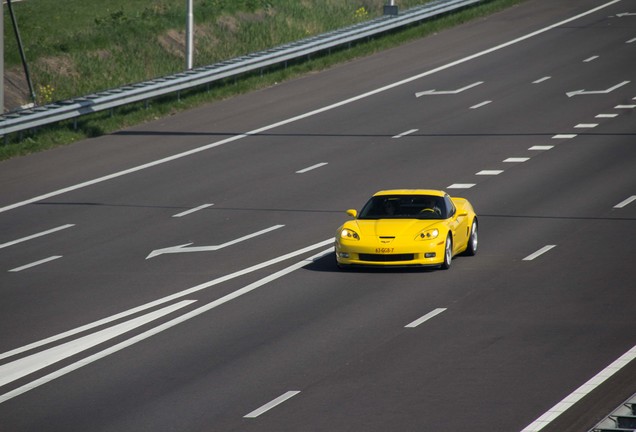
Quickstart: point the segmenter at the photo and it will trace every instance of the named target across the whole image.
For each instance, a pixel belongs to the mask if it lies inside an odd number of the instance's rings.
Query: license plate
[[[376,253],[383,254],[388,254],[393,253],[394,249],[395,248],[376,248]]]

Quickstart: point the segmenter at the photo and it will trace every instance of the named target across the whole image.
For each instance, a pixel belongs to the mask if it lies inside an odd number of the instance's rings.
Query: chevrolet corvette
[[[402,189],[379,191],[372,196],[359,213],[354,209],[347,210],[347,214],[353,218],[338,228],[335,238],[335,251],[338,268],[346,268],[352,266],[434,266],[443,269],[450,268],[453,257],[462,253],[471,256],[477,252],[478,242],[478,219],[470,202],[466,198],[451,197],[443,191],[419,189],[415,190]]]

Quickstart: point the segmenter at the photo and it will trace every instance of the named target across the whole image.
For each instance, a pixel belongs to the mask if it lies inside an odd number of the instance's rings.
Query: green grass
[[[185,2],[164,0],[109,0],[105,10],[102,2],[83,0],[65,0],[65,8],[59,8],[59,0],[40,0],[14,3],[15,10],[39,103],[65,99],[173,73],[184,69],[183,47],[177,41],[182,35],[185,22]],[[310,71],[321,70],[337,63],[376,52],[507,7],[523,0],[494,0],[485,4],[343,50],[281,69],[274,69],[263,75],[257,74],[213,85],[210,90],[182,92],[180,98],[169,96],[152,101],[147,109],[145,102],[79,118],[76,123],[69,121],[41,128],[35,133],[17,133],[5,138],[5,144],[0,146],[0,160],[50,148],[86,138],[101,135],[213,101],[261,88]],[[381,15],[383,0],[195,0],[195,66],[209,64],[342,27]],[[5,37],[5,65],[6,69],[21,68],[14,38]],[[427,3],[423,0],[399,0],[400,9]],[[7,35],[11,25],[5,12],[5,27]]]

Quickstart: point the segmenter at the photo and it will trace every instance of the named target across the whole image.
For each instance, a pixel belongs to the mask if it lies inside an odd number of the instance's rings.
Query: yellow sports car
[[[451,197],[443,191],[431,190],[386,190],[375,193],[359,212],[351,208],[347,213],[355,219],[346,222],[337,230],[335,241],[335,251],[338,267],[343,268],[350,266],[435,266],[448,269],[454,256],[463,252],[467,255],[475,255],[478,244],[478,221],[472,205],[464,198]]]

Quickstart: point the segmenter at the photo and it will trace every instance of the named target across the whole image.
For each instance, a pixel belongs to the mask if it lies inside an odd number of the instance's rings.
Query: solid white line
[[[74,224],[67,224],[62,226],[45,231],[26,237],[9,242],[0,245],[0,249],[14,245],[23,242],[36,238],[43,236],[59,231],[75,226]]]
[[[503,162],[508,163],[522,163],[527,161],[531,158],[527,157],[511,157],[504,160],[503,161]]]
[[[414,328],[418,326],[424,322],[438,315],[447,310],[447,308],[437,308],[418,319],[406,325],[405,328]]]
[[[35,388],[67,374],[71,372],[132,345],[171,328],[239,297],[305,266],[309,263],[324,257],[328,254],[333,253],[333,246],[331,248],[270,275],[203,306],[193,310],[147,331],[106,349],[33,381],[0,396],[0,403],[4,402]],[[333,242],[332,238],[329,242]]]
[[[213,143],[171,156],[141,165],[92,180],[81,183],[0,208],[0,213],[72,191],[109,180],[195,154],[222,145],[254,135],[316,115],[381,93],[433,74],[449,69],[524,41],[606,8],[621,0],[612,0],[580,14],[566,19],[523,36],[479,52],[405,79],[318,109],[238,135]]]
[[[477,184],[469,183],[457,183],[447,186],[447,189],[468,189],[473,187]]]
[[[71,336],[83,332],[160,305],[189,295],[233,279],[262,269],[275,264],[333,243],[333,238],[331,238],[264,262],[215,279],[159,299],[120,313],[77,328],[12,350],[4,353],[0,354],[0,360]]]
[[[599,58],[599,56],[597,55],[590,57],[584,60],[583,62],[590,62]]]
[[[207,208],[212,206],[215,204],[205,204],[194,208],[174,215],[171,217],[178,218],[179,218]]]
[[[594,117],[598,118],[614,118],[618,116],[618,114],[612,113],[610,114],[599,114]]]
[[[595,389],[614,375],[636,358],[636,345],[618,359],[608,366],[577,389],[520,432],[538,432],[551,423],[555,419]]]
[[[598,126],[598,124],[596,123],[580,123],[575,126],[575,128],[594,128]]]
[[[9,272],[19,272],[23,270],[27,269],[46,263],[63,257],[61,256],[52,256],[48,258],[47,258],[16,268],[9,270]]]
[[[578,135],[574,134],[557,134],[552,137],[552,139],[571,139],[576,137]]]
[[[178,303],[97,332],[46,350],[25,357],[0,366],[0,387],[67,358],[107,341],[189,305],[195,302],[194,300],[185,300]]]
[[[409,135],[418,131],[418,129],[412,129],[407,131],[406,131],[400,134],[396,135],[391,138],[395,139],[398,139],[405,136]]]
[[[300,391],[289,391],[268,403],[257,409],[244,416],[244,418],[255,418],[261,415],[284,402],[300,393]]]
[[[493,102],[489,100],[487,100],[471,107],[469,108],[472,109],[477,109],[484,106],[489,104]]]
[[[534,84],[538,84],[548,80],[551,79],[551,76],[546,76],[544,77],[532,82]]]
[[[478,172],[474,175],[498,175],[504,172],[503,170],[483,170]]]
[[[613,207],[615,208],[623,208],[633,202],[636,201],[636,195],[634,195],[626,199],[618,204]]]
[[[547,252],[553,248],[557,246],[555,245],[547,245],[530,255],[524,258],[523,257],[523,261],[529,261],[533,260]]]
[[[328,164],[329,163],[318,163],[318,164],[308,167],[298,171],[295,173],[302,174],[312,170],[319,168]]]
[[[550,145],[536,145],[531,147],[527,150],[538,151],[545,151],[554,148],[554,146]]]

